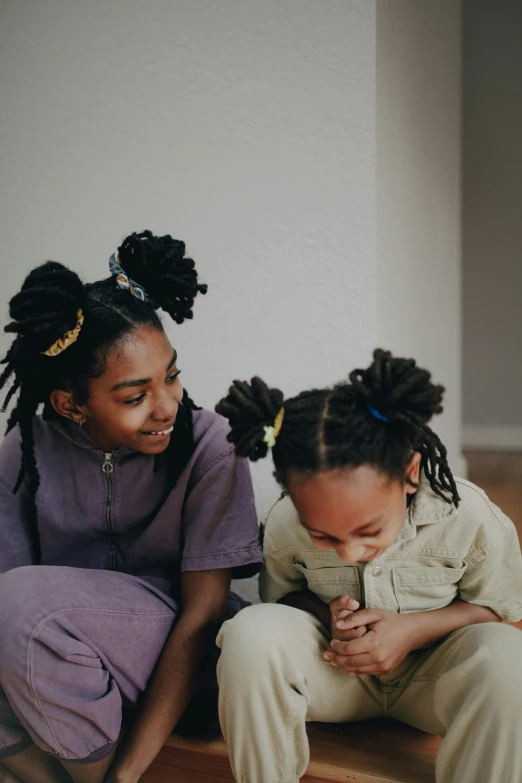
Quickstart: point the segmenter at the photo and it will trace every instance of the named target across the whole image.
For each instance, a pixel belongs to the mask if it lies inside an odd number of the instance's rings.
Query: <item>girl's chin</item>
[[[144,452],[144,453],[155,454],[163,452],[169,445],[171,434],[169,433],[163,436],[153,436],[142,434],[140,434],[138,450]]]

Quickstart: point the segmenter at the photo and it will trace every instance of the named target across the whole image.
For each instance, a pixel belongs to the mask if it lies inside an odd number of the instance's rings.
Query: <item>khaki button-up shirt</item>
[[[320,550],[314,546],[289,497],[282,497],[272,508],[262,523],[265,563],[261,576],[261,597],[264,602],[274,602],[290,592],[309,589],[326,603],[342,594],[348,594],[364,606],[402,613],[429,611],[445,607],[457,599],[487,607],[507,621],[516,622],[522,619],[522,559],[517,532],[512,522],[488,498],[482,490],[466,480],[456,479],[461,502],[458,509],[437,496],[424,477],[406,514],[403,528],[395,542],[376,559],[368,563],[352,563],[343,561],[334,550]]]

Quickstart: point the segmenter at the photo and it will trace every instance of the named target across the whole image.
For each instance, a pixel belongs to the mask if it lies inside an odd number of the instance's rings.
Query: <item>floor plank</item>
[[[155,763],[151,769],[141,778],[142,783],[232,783],[234,778],[230,775],[225,777],[211,773],[203,773],[197,770],[183,769],[178,767],[166,766],[162,764]]]
[[[393,721],[376,720],[363,723],[338,725],[310,724],[308,728],[312,760],[302,783],[387,783],[391,781],[403,783],[434,783],[434,759],[441,740],[409,727],[401,725]],[[145,783],[190,783],[194,780],[199,780],[203,783],[231,783],[233,779],[224,742],[220,740],[202,742],[173,736],[169,738],[156,763],[143,779]]]
[[[403,783],[434,783],[434,758],[442,740],[391,720],[382,719],[351,724],[336,725],[310,724],[308,728],[312,760],[304,780],[333,781],[372,780],[399,781]]]

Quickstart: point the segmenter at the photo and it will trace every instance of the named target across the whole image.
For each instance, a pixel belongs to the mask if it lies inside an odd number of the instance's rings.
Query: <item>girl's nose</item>
[[[165,392],[158,397],[155,402],[156,402],[152,415],[152,419],[159,422],[171,422],[176,416],[178,410],[179,404],[173,395],[166,388]]]
[[[349,544],[340,544],[336,546],[336,551],[339,556],[344,560],[348,562],[357,562],[363,557],[364,553],[365,547],[361,545],[356,545],[348,543]]]

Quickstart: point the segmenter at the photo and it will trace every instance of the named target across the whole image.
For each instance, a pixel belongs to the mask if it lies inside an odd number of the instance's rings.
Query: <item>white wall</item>
[[[471,446],[522,449],[522,408],[520,390],[522,386],[522,3],[518,0],[465,0],[463,7],[463,291],[464,345],[463,406],[466,442]]]
[[[126,233],[146,227],[184,238],[211,290],[197,304],[195,322],[168,329],[180,353],[184,380],[194,398],[210,408],[234,378],[259,374],[288,393],[341,378],[353,367],[367,362],[376,343],[420,358],[448,388],[447,410],[438,427],[459,473],[460,467],[459,100],[459,0],[237,0],[118,0],[81,3],[70,0],[4,0],[0,19],[1,123],[0,175],[8,201],[0,213],[2,235],[1,290],[5,301],[15,292],[30,267],[48,258],[61,259],[92,280],[106,274],[108,256]],[[268,462],[254,469],[260,509],[267,505],[276,492]]]
[[[8,200],[0,212],[2,238],[1,289],[4,302],[16,291],[30,267],[51,257],[70,265],[92,280],[107,274],[107,258],[126,233],[146,228],[184,238],[211,290],[197,304],[195,321],[169,331],[180,353],[183,378],[195,400],[212,407],[233,378],[259,374],[288,393],[337,380],[355,366],[368,360],[376,339],[375,250],[375,0],[175,0],[89,0],[3,0],[0,21],[1,123],[0,177]],[[260,507],[266,505],[275,492],[268,463],[255,470]]]
[[[452,468],[461,475],[465,472],[465,463],[461,456],[461,445],[460,194],[460,3],[456,0],[377,0],[377,205],[378,227],[377,282],[377,341],[399,354],[412,356],[433,372],[434,379],[446,386],[445,412],[434,421],[434,427],[448,448]]]

